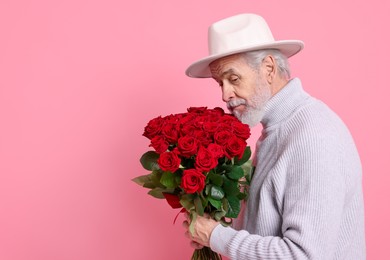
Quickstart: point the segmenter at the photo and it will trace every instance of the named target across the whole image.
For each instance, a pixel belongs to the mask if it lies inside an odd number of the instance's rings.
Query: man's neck
[[[273,96],[277,93],[284,87],[286,86],[289,80],[285,79],[287,78],[277,76],[279,77],[275,77],[274,81],[272,83],[271,88],[272,96]]]

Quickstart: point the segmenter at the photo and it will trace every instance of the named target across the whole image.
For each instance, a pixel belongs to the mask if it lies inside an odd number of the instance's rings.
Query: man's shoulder
[[[323,102],[310,96],[305,102],[303,102],[285,122],[282,127],[281,137],[288,141],[298,141],[303,140],[307,141],[310,140],[314,142],[322,141],[326,140],[326,142],[342,142],[343,140],[350,139],[350,133],[346,125],[338,115]]]
[[[295,110],[285,123],[286,125],[290,125],[295,131],[300,129],[310,131],[328,131],[333,129],[344,128],[346,127],[344,123],[340,117],[327,105],[322,101],[312,97],[309,97]]]

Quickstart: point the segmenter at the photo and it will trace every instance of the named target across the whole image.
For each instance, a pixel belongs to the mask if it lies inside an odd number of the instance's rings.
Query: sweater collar
[[[284,120],[290,116],[296,109],[304,99],[310,96],[303,90],[301,82],[299,78],[294,78],[289,81],[285,87],[284,87],[278,92],[266,103],[265,108],[265,113],[263,118],[261,121],[263,128],[267,128],[280,122]]]

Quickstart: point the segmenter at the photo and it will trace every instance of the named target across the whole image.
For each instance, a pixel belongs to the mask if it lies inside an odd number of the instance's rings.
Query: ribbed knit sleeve
[[[347,259],[354,260],[365,259],[364,218],[360,160],[350,133],[341,120],[323,103],[307,95],[296,81],[292,84],[277,97],[269,102],[263,133],[257,152],[256,171],[252,179],[249,198],[244,216],[243,229],[239,231],[219,225],[214,230],[211,237],[211,248],[232,259]],[[283,101],[283,108],[278,106]]]

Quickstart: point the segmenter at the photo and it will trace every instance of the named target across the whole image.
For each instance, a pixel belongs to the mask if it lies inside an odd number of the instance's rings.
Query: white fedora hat
[[[187,76],[197,78],[207,78],[211,77],[209,66],[210,63],[220,58],[234,54],[255,50],[272,49],[280,50],[286,57],[290,57],[302,50],[304,46],[304,42],[297,40],[285,40],[275,41],[271,31],[266,22],[261,16],[254,14],[240,14],[218,21],[210,26],[208,32],[209,56],[199,60],[190,65],[185,72]]]

